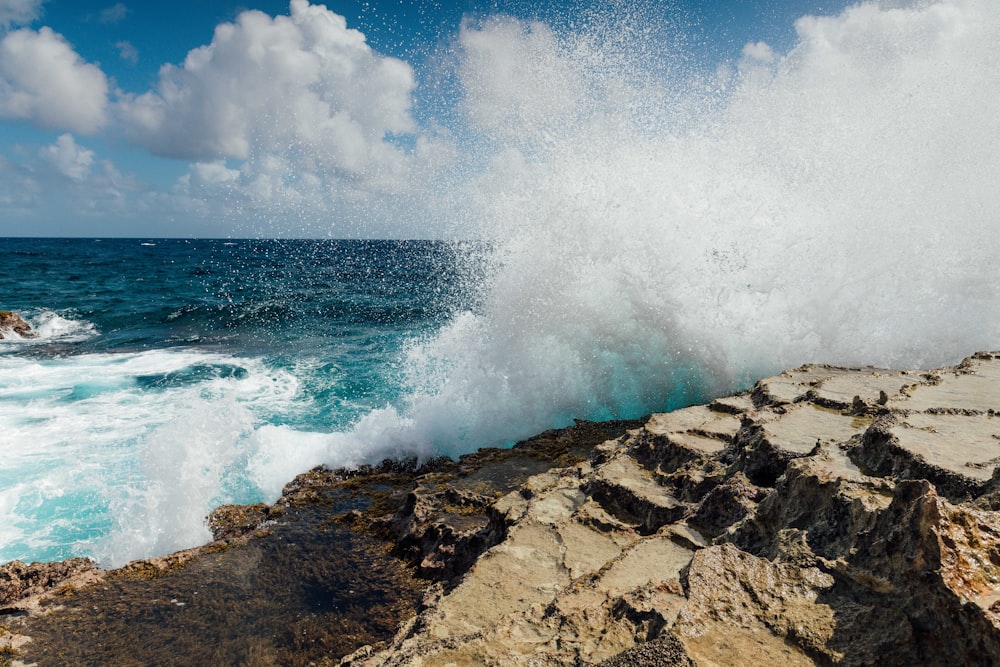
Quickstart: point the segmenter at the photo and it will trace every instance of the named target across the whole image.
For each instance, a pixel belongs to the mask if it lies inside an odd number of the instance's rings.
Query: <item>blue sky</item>
[[[482,146],[475,129],[475,53],[481,54],[479,72],[524,48],[571,50],[564,36],[586,33],[614,42],[616,31],[644,33],[621,41],[625,48],[644,51],[640,68],[656,69],[657,54],[704,76],[746,57],[745,44],[763,41],[780,54],[795,45],[794,20],[801,15],[837,13],[845,3],[749,0],[567,3],[457,0],[338,1],[324,5],[268,0],[240,2],[139,2],[135,0],[0,0],[0,236],[441,236],[448,230],[422,225],[415,201],[468,173]],[[521,90],[523,104],[544,106],[549,91]],[[501,152],[504,133],[492,133],[489,150]],[[561,86],[556,66],[549,83]]]

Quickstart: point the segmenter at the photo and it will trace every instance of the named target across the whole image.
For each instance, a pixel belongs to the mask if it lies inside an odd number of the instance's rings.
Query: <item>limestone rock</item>
[[[491,506],[507,530],[450,586],[440,590],[386,648],[344,658],[343,665],[560,665],[1000,664],[1000,520],[996,467],[1000,462],[1000,421],[994,422],[1000,364],[995,354],[981,354],[952,369],[929,372],[807,366],[760,381],[751,393],[651,418],[642,427],[597,446],[591,461],[539,474]]]
[[[674,631],[695,663],[699,665],[767,664],[810,665],[817,660],[833,662],[843,657],[826,646],[835,629],[834,610],[817,599],[835,583],[833,577],[817,568],[778,563],[756,557],[729,544],[706,548],[696,553],[687,572],[687,601],[681,609]]]
[[[214,549],[251,571],[255,562],[239,549],[279,552],[308,540],[307,531],[294,529],[297,517],[310,516],[310,531],[336,530],[337,540],[363,539],[380,557],[427,581],[422,601],[412,614],[378,640],[347,641],[322,664],[418,667],[436,665],[751,665],[1000,664],[1000,354],[980,353],[949,369],[901,371],[809,365],[761,380],[748,392],[640,421],[577,425],[542,434],[509,450],[487,449],[453,460],[387,462],[354,470],[314,469],[295,478],[273,506],[220,507],[208,520],[217,542],[197,550],[132,564],[114,574],[117,586],[123,579],[162,580],[216,572],[198,561]],[[294,565],[308,576],[326,561],[313,558]],[[272,528],[288,539],[280,547],[268,542]]]
[[[65,585],[69,585],[94,576],[100,572],[93,561],[83,558],[73,558],[58,562],[26,564],[16,560],[0,566],[0,606],[17,605],[27,599],[50,591]]]
[[[37,336],[29,324],[17,313],[10,311],[4,311],[0,310],[0,339],[4,338],[5,334],[8,336],[12,333],[21,338],[33,338]]]

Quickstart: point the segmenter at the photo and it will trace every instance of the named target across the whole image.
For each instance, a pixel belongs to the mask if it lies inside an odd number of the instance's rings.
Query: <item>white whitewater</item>
[[[457,453],[522,437],[576,418],[627,417],[677,406],[748,385],[756,377],[809,361],[911,368],[950,364],[975,350],[1000,347],[1000,295],[995,268],[1000,252],[1000,4],[989,0],[862,3],[831,17],[803,17],[795,25],[798,42],[787,54],[761,43],[747,44],[740,61],[713,69],[691,65],[685,53],[663,52],[642,41],[641,17],[593,22],[585,32],[557,33],[543,25],[496,18],[465,28],[458,42],[465,128],[478,152],[474,167],[452,193],[453,215],[499,244],[494,266],[484,288],[481,312],[461,314],[433,339],[414,344],[408,359],[411,392],[405,404],[369,414],[349,433],[334,436],[325,453],[312,441],[318,462],[351,464],[385,455]]]
[[[647,30],[644,17],[591,17],[576,31],[494,16],[464,27],[450,56],[461,97],[448,105],[454,114],[440,119],[467,153],[454,173],[423,192],[414,210],[433,210],[452,222],[456,236],[491,238],[495,251],[481,269],[476,310],[457,314],[437,334],[411,343],[403,364],[407,391],[398,403],[369,413],[343,433],[302,432],[269,417],[301,408],[296,376],[257,360],[199,351],[148,351],[58,359],[3,354],[33,341],[0,342],[7,373],[0,381],[0,396],[23,396],[0,420],[36,445],[0,472],[19,476],[0,485],[0,543],[42,550],[77,533],[107,537],[79,548],[108,565],[188,547],[209,538],[203,519],[219,499],[273,501],[290,477],[320,463],[349,466],[391,456],[458,454],[486,445],[505,444],[578,418],[636,417],[745,387],[761,376],[807,362],[923,368],[954,363],[977,349],[1000,349],[1000,186],[1000,4],[994,0],[890,1],[856,5],[834,16],[800,18],[794,47],[781,53],[762,43],[747,44],[738,63],[702,63],[663,30]],[[246,373],[144,392],[138,378],[176,373],[200,365],[238,365]],[[92,325],[43,313],[31,318],[43,341],[94,336]],[[95,526],[71,526],[72,507],[94,507]]]

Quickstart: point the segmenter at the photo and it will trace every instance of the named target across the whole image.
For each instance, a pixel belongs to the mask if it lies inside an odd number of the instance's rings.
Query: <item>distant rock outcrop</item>
[[[107,637],[120,628],[152,638],[141,646],[119,641],[130,661],[173,664],[148,647],[174,645],[170,625],[128,596],[183,608],[183,622],[198,628],[197,640],[231,663],[364,666],[499,665],[747,665],[1000,664],[1000,354],[980,353],[953,368],[917,372],[807,365],[758,382],[750,392],[634,422],[585,423],[541,434],[508,450],[486,449],[454,461],[392,462],[348,472],[318,468],[294,479],[276,504],[220,508],[209,521],[217,541],[162,566],[138,563],[107,574],[107,583],[59,600],[68,609],[20,619],[9,635],[28,661],[48,655],[115,664],[114,642],[87,643],[86,637]],[[274,592],[303,581],[307,615],[297,611],[288,631],[271,625],[247,640],[231,623],[214,634],[213,618],[253,618],[276,605],[275,592],[249,598],[264,570],[281,574]],[[378,580],[364,573],[394,567],[404,562],[410,575]],[[353,608],[366,623],[385,614],[378,628],[350,620]],[[324,628],[332,628],[325,649],[313,637]],[[355,564],[329,560],[334,546]],[[189,579],[199,594],[175,593]],[[215,595],[224,582],[239,594]],[[397,603],[392,596],[404,590],[414,596]],[[360,573],[349,585],[329,583]],[[71,627],[72,643],[58,640]],[[28,609],[8,599],[8,609]]]
[[[21,338],[33,338],[37,335],[32,329],[30,325],[18,314],[14,312],[0,310],[0,340],[11,333],[15,334]]]

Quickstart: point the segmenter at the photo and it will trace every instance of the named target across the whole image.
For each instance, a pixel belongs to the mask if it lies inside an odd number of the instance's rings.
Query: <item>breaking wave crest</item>
[[[421,207],[453,221],[456,237],[489,239],[487,258],[477,245],[467,307],[434,333],[411,339],[399,366],[402,388],[339,432],[284,416],[304,409],[298,370],[222,353],[148,350],[53,359],[2,354],[0,418],[34,440],[30,461],[9,461],[0,478],[0,558],[92,554],[111,564],[197,544],[209,536],[202,520],[215,503],[274,500],[290,477],[317,464],[354,465],[392,456],[457,455],[481,446],[505,444],[572,420],[629,417],[688,404],[752,384],[757,377],[807,362],[904,367],[945,366],[976,350],[1000,348],[1000,296],[993,267],[1000,254],[1000,60],[1000,5],[992,0],[888,1],[855,5],[835,16],[799,18],[794,47],[781,51],[761,42],[749,43],[736,63],[705,63],[684,50],[684,37],[663,38],[673,27],[649,31],[642,15],[589,16],[582,29],[492,16],[465,24],[450,56],[460,98],[451,106],[467,156],[452,176],[428,189]],[[95,335],[94,327],[67,314],[25,313],[44,340]],[[56,461],[76,456],[70,469]]]
[[[995,113],[1000,77],[995,45],[1000,39],[1000,5],[980,0],[865,3],[828,17],[803,17],[794,24],[798,42],[784,54],[763,43],[747,44],[740,61],[711,68],[692,66],[685,53],[659,52],[641,40],[644,33],[608,18],[576,33],[498,17],[465,26],[458,42],[466,130],[485,154],[452,192],[450,213],[497,244],[479,310],[458,315],[439,334],[413,344],[407,358],[409,393],[404,401],[363,417],[350,433],[335,435],[323,461],[339,466],[388,455],[458,453],[483,445],[503,443],[576,418],[631,417],[688,403],[747,385],[756,377],[806,362],[912,367],[943,365],[1000,342],[1000,298],[991,266],[1000,253],[1000,114]]]

